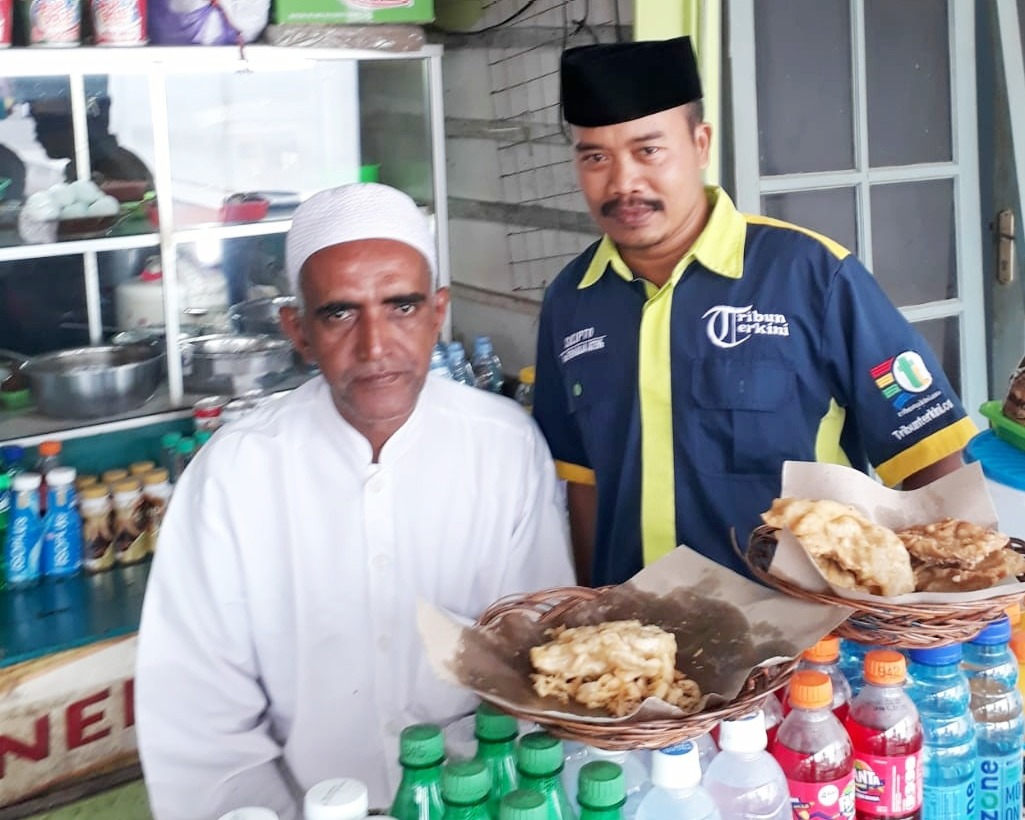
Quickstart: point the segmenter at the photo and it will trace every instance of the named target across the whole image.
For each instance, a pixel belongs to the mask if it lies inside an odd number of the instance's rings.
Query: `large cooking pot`
[[[292,368],[292,345],[286,340],[265,335],[239,335],[217,334],[193,338],[181,342],[185,388],[190,391],[235,396],[254,390],[262,390],[277,384]]]
[[[298,301],[293,297],[285,296],[267,298],[253,299],[232,305],[229,309],[228,314],[231,325],[238,334],[262,334],[276,336],[283,336],[279,313],[281,307],[295,307]]]
[[[89,419],[126,412],[141,406],[153,396],[162,377],[164,353],[148,344],[75,348],[31,357],[21,370],[28,377],[37,408],[44,415],[65,419]]]

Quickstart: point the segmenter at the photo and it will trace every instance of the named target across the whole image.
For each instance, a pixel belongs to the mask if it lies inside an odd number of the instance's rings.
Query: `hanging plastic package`
[[[269,0],[149,0],[149,38],[151,44],[172,45],[227,45],[254,42],[266,26],[269,18]]]

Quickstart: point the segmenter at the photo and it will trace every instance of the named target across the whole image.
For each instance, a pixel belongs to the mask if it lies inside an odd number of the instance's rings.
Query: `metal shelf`
[[[143,248],[159,246],[160,238],[157,233],[139,234],[71,240],[43,244],[0,247],[0,262],[7,262],[58,256],[76,255],[91,251],[100,252]]]
[[[227,239],[244,238],[280,234],[286,233],[291,228],[291,219],[219,226],[214,225],[176,230],[172,233],[172,238],[175,244],[179,245],[209,239]]]

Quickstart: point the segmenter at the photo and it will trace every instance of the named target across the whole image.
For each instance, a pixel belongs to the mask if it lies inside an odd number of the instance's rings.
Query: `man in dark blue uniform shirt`
[[[958,467],[962,448],[975,432],[934,355],[857,259],[837,243],[801,227],[736,211],[725,191],[703,185],[712,129],[702,118],[700,79],[688,37],[668,41],[594,45],[571,49],[562,55],[562,112],[571,126],[580,188],[604,237],[562,270],[545,295],[539,330],[534,410],[567,487],[577,573],[581,583],[620,583],[679,544],[685,544],[726,566],[745,571],[730,545],[731,528],[743,542],[779,490],[782,463],[787,459],[824,461],[874,469],[886,483],[912,489]]]

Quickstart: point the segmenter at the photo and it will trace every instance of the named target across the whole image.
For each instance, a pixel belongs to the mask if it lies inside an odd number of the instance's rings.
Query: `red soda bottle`
[[[838,637],[829,635],[804,652],[798,668],[820,671],[828,676],[832,685],[832,708],[841,724],[846,718],[852,696],[850,685],[839,666],[840,648],[840,641]],[[790,710],[789,700],[784,691],[782,700],[784,717]]]
[[[904,690],[906,663],[902,654],[891,650],[873,650],[866,655],[864,665],[865,685],[852,702],[845,725],[854,746],[856,811],[857,820],[919,820],[923,798],[922,765],[923,730],[916,707]]]
[[[832,683],[826,674],[817,670],[799,670],[791,680],[788,699],[791,709],[780,725],[775,741],[770,751],[786,773],[794,820],[813,818],[820,820],[853,820],[855,813],[854,754],[850,738],[832,709]]]

